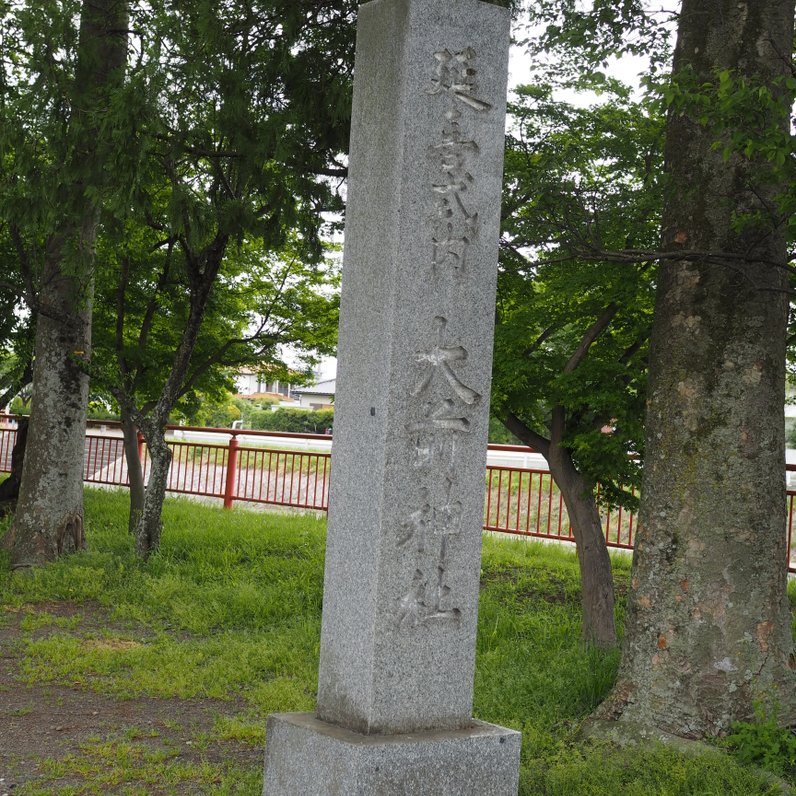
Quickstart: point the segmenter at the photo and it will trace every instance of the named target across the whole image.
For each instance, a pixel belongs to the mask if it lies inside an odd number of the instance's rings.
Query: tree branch
[[[568,361],[563,370],[564,373],[572,373],[580,364],[587,354],[591,346],[609,325],[619,309],[618,304],[613,302],[604,309],[602,313],[586,332],[577,348]]]
[[[500,416],[501,421],[509,431],[531,448],[540,452],[543,456],[547,457],[549,453],[550,441],[529,427],[512,412],[508,411]]]
[[[25,288],[25,299],[30,307],[34,307],[37,301],[32,269],[28,252],[24,244],[19,227],[15,224],[10,224],[9,227],[12,240],[18,256],[20,272]]]
[[[523,357],[527,358],[541,347],[545,341],[549,338],[556,329],[555,325],[551,325],[544,329],[533,343],[522,352]]]
[[[126,358],[122,354],[124,347],[125,301],[125,296],[129,282],[130,264],[129,256],[126,256],[121,259],[121,264],[119,285],[116,292],[116,312],[115,335],[115,346],[123,379],[126,381],[129,374]]]
[[[20,375],[16,378],[11,377],[11,380],[3,393],[0,393],[0,410],[8,404],[25,386],[31,382],[33,377],[32,364],[32,360],[29,359],[26,363],[25,367]]]

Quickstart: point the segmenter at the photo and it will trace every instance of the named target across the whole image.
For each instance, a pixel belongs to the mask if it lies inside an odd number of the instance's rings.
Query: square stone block
[[[520,732],[474,720],[471,726],[465,729],[386,735],[363,735],[319,720],[311,713],[272,714],[268,717],[263,796],[449,796],[517,796],[520,747]]]

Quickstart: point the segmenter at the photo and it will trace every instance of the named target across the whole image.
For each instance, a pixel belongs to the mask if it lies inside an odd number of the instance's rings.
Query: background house
[[[296,388],[287,381],[275,379],[269,379],[265,373],[247,368],[242,368],[235,377],[235,385],[238,394],[243,397],[272,397],[280,401],[287,399],[293,399]]]
[[[293,392],[299,399],[299,405],[304,408],[319,409],[325,409],[332,408],[335,392],[336,379],[327,379],[306,387],[300,387],[294,388]]]

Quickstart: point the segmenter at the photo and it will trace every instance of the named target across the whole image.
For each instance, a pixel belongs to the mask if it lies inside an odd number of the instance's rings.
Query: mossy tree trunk
[[[733,150],[727,161],[715,143],[722,134],[688,105],[673,109],[667,123],[666,157],[669,183],[662,230],[663,252],[681,252],[681,259],[664,259],[660,268],[651,345],[644,481],[624,642],[617,686],[595,716],[635,723],[693,739],[725,733],[733,721],[751,719],[757,702],[792,723],[796,698],[790,617],[786,593],[786,556],[784,458],[785,341],[788,309],[786,249],[776,202],[783,187],[774,165]],[[789,105],[782,83],[790,71],[794,0],[683,0],[674,65],[674,82],[702,88],[718,82],[720,72],[745,78],[752,87],[767,86],[776,101],[743,118],[751,138],[786,128]]]
[[[125,0],[92,0],[82,5],[76,70],[69,98],[71,110],[64,149],[68,154],[63,165],[64,181],[50,201],[58,205],[58,221],[48,236],[39,283],[30,427],[15,520],[4,541],[14,566],[30,566],[85,547],[83,528],[83,479],[88,380],[85,367],[90,358],[93,293],[94,248],[99,220],[100,198],[106,177],[104,173],[103,122],[113,90],[123,78],[127,47],[128,12]]]
[[[91,328],[91,290],[87,280],[61,272],[62,246],[52,242],[39,298],[41,308],[36,327],[35,358],[30,423],[22,476],[14,521],[5,540],[14,565],[23,566],[41,563],[85,547],[83,528],[83,489],[88,378],[79,361],[89,353]]]

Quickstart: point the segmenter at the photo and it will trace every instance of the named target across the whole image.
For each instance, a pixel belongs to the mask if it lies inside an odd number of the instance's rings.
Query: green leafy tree
[[[286,346],[307,359],[309,369],[317,352],[330,351],[335,338],[337,302],[333,291],[337,268],[326,265],[306,265],[286,246],[281,256],[264,254],[260,248],[244,243],[230,246],[206,304],[189,359],[180,371],[174,355],[184,341],[192,304],[190,277],[183,258],[168,247],[157,248],[145,243],[155,232],[149,229],[142,239],[127,233],[127,245],[109,246],[107,279],[101,280],[101,293],[107,300],[98,303],[96,328],[105,332],[95,335],[94,384],[105,389],[120,406],[131,491],[130,530],[137,534],[147,503],[164,497],[168,467],[163,472],[164,481],[150,481],[145,491],[136,431],[142,427],[154,464],[159,444],[165,449],[165,426],[175,415],[193,419],[228,400],[236,368],[266,366],[287,371],[282,358]],[[163,400],[171,379],[177,385],[171,401]],[[218,423],[218,410],[211,425],[229,425],[231,420]],[[146,556],[157,544],[139,550]],[[235,420],[241,411],[230,405]],[[115,285],[112,277],[119,272],[122,278]]]
[[[747,16],[745,6],[717,0],[682,3],[672,79],[658,73],[666,64],[666,28],[644,0],[597,0],[589,7],[556,0],[533,3],[532,17],[545,25],[535,44],[542,50],[556,44],[555,70],[605,79],[601,71],[616,53],[650,50],[654,59],[647,83],[668,105],[661,240],[652,250],[626,252],[628,263],[645,257],[659,263],[645,442],[646,460],[629,611],[618,685],[597,715],[692,737],[725,732],[731,720],[751,718],[755,700],[793,722],[792,651],[784,586],[784,520],[782,435],[783,375],[787,321],[787,277],[791,256],[794,185],[789,112],[796,83],[790,69],[794,4],[788,0],[759,2]]]
[[[331,179],[341,180],[346,170],[333,160],[347,146],[353,4],[316,0],[294,3],[240,0],[236,2],[151,3],[137,16],[138,61],[131,73],[130,88],[116,112],[122,120],[116,151],[120,173],[133,175],[127,195],[116,194],[105,208],[118,227],[109,226],[109,271],[120,276],[104,297],[114,338],[90,369],[111,391],[121,410],[131,475],[137,551],[144,557],[158,547],[161,531],[160,515],[171,460],[163,430],[171,414],[199,393],[207,395],[230,386],[226,374],[230,365],[280,360],[280,346],[290,342],[306,350],[328,346],[335,303],[324,290],[323,249],[318,235],[323,211],[342,208]],[[152,464],[144,501],[134,458],[136,427],[144,434]]]
[[[14,241],[19,230],[13,230],[11,225],[0,219],[0,412],[32,379],[32,331],[35,327],[35,315],[31,310],[32,298],[27,295],[21,272],[19,252]]]
[[[581,569],[585,640],[605,648],[615,644],[613,581],[595,492],[599,481],[603,503],[633,505],[629,489],[638,483],[641,468],[635,454],[641,454],[647,342],[652,315],[652,263],[637,252],[654,246],[660,209],[657,195],[662,129],[658,104],[633,101],[623,85],[600,79],[601,101],[585,108],[554,100],[552,85],[523,88],[512,110],[517,128],[506,153],[503,236],[498,291],[493,397],[493,409],[513,434],[543,454],[563,495],[577,545]]]
[[[231,427],[232,423],[241,419],[241,410],[233,403],[228,399],[232,396],[228,394],[227,400],[221,400],[209,402],[204,400],[201,406],[197,412],[191,417],[191,423],[196,425],[214,428],[227,428]]]
[[[42,4],[5,3],[1,74],[2,130],[0,137],[0,210],[15,251],[24,294],[36,317],[32,417],[15,519],[4,540],[14,566],[28,566],[83,547],[82,472],[88,381],[83,364],[90,356],[94,253],[101,206],[108,187],[108,172],[113,150],[113,120],[109,110],[124,78],[127,48],[128,10],[124,0],[96,0],[82,3],[49,1]]]

